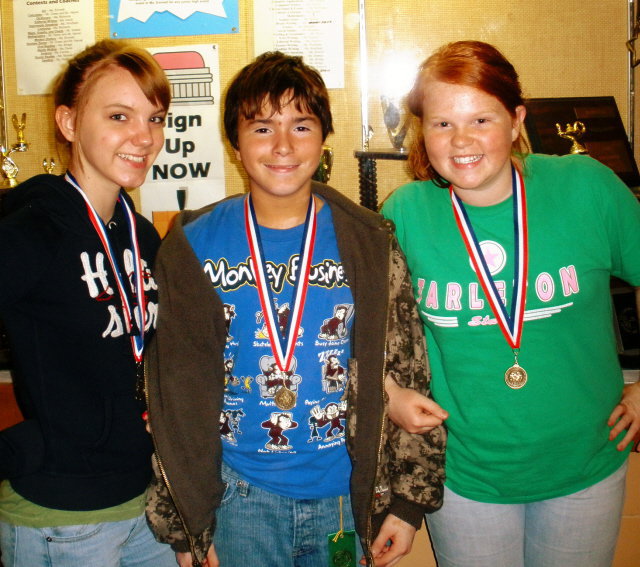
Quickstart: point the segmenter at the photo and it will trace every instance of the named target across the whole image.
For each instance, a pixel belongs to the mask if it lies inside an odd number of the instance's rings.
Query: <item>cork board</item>
[[[369,90],[367,103],[369,121],[373,129],[372,146],[391,147],[381,115],[380,96],[391,80],[382,72],[384,59],[421,61],[442,43],[462,39],[477,39],[493,43],[509,57],[520,74],[525,94],[532,97],[614,96],[625,126],[627,121],[627,54],[625,45],[627,29],[627,4],[618,0],[541,0],[535,2],[492,0],[472,4],[466,0],[432,0],[425,2],[410,0],[366,0],[366,13]],[[334,164],[330,183],[353,200],[358,200],[358,170],[353,151],[362,148],[361,122],[358,0],[344,0],[345,88],[330,90],[336,133],[327,140],[334,150]],[[57,163],[65,163],[65,156],[54,142],[50,96],[18,96],[16,92],[13,12],[24,0],[0,0],[2,11],[2,37],[5,59],[6,114],[27,112],[28,125],[24,135],[31,144],[28,152],[17,156],[21,179],[42,172],[42,159],[53,157]],[[239,34],[134,39],[142,47],[214,43],[219,46],[222,93],[238,69],[253,58],[253,2],[239,0]],[[402,162],[379,163],[378,184],[381,197],[409,179]],[[245,180],[226,145],[225,170],[227,194],[244,190]],[[97,39],[108,37],[108,0],[95,0],[95,30]],[[9,142],[14,141],[15,134],[10,127],[8,134]]]

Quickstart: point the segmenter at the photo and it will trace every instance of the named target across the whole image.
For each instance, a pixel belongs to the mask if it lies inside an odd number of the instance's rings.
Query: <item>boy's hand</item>
[[[202,565],[202,567],[221,567],[213,544],[212,543],[207,553],[207,556],[205,560]],[[176,552],[176,560],[179,567],[193,567],[192,554],[188,552],[185,553],[181,552]]]
[[[392,514],[389,514],[385,519],[378,535],[372,544],[371,549],[375,567],[391,567],[399,562],[401,558],[408,554],[411,550],[416,530],[413,526],[405,522]],[[363,557],[360,562],[362,565],[366,565],[366,559]]]

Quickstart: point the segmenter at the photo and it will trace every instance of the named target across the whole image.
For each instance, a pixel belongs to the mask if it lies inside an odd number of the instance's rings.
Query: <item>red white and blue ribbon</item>
[[[515,255],[514,262],[514,283],[509,312],[501,299],[464,206],[461,200],[455,193],[451,185],[449,189],[455,218],[469,256],[482,288],[500,328],[508,343],[515,352],[519,349],[521,340],[524,318],[528,270],[528,231],[525,186],[520,172],[512,165],[512,181]]]
[[[305,222],[305,226],[299,256],[298,269],[293,292],[292,306],[284,333],[280,332],[279,323],[272,291],[268,279],[266,262],[264,256],[260,232],[250,194],[245,199],[244,208],[245,226],[252,262],[252,268],[273,354],[279,369],[283,371],[289,371],[301,323],[305,305],[316,234],[316,210],[313,196],[311,196]]]
[[[139,245],[137,238],[135,215],[125,199],[120,196],[118,200],[123,208],[129,231],[133,256],[133,272],[132,277],[135,297],[137,298],[137,305],[133,306],[125,289],[125,275],[121,272],[118,262],[107,233],[105,225],[88,198],[71,173],[67,171],[65,178],[80,194],[84,199],[87,209],[89,218],[101,241],[114,274],[121,301],[127,332],[130,336],[134,358],[137,363],[141,363],[144,346],[144,336],[146,321],[146,312],[142,263]]]

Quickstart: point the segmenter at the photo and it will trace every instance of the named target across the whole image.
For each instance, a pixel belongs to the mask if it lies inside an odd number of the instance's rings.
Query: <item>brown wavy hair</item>
[[[444,188],[450,184],[432,167],[425,147],[422,128],[424,90],[428,78],[454,84],[476,88],[498,99],[512,117],[516,117],[516,108],[525,104],[518,75],[514,67],[495,46],[479,41],[468,40],[445,44],[424,61],[420,67],[412,89],[407,98],[407,107],[415,118],[413,122],[413,141],[409,152],[408,161],[409,166],[416,179],[433,181]],[[513,156],[522,156],[528,152],[528,147],[521,135],[513,143],[512,152]]]
[[[88,47],[69,60],[66,67],[57,77],[53,86],[53,98],[55,108],[62,105],[72,108],[81,108],[86,102],[86,96],[92,86],[105,70],[113,66],[120,67],[130,72],[149,101],[167,111],[171,101],[171,87],[163,69],[148,51],[121,40],[104,39]],[[59,141],[66,144],[66,139],[56,126],[56,136]]]
[[[254,61],[243,68],[234,78],[226,93],[223,119],[226,135],[232,147],[238,150],[238,123],[241,116],[250,121],[262,110],[265,103],[274,113],[292,101],[297,109],[311,112],[320,119],[323,141],[333,130],[333,125],[328,92],[320,73],[312,67],[305,64],[301,57],[286,55],[278,51],[262,53]]]

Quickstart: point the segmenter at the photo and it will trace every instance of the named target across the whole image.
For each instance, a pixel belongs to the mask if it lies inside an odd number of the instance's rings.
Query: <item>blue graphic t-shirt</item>
[[[221,202],[214,210],[185,227],[185,233],[213,286],[223,301],[228,332],[225,350],[225,396],[220,422],[224,461],[249,482],[268,491],[294,498],[316,498],[348,494],[351,467],[345,444],[346,403],[343,399],[348,377],[347,361],[350,356],[350,331],[353,318],[353,298],[340,261],[330,208],[324,205],[317,214],[317,230],[305,307],[291,364],[288,370],[282,371],[275,362],[253,274],[244,222],[244,197]],[[292,309],[293,291],[299,269],[299,256],[304,230],[303,226],[282,230],[259,227],[263,253],[279,326],[284,331]],[[274,397],[283,386],[296,394],[295,407],[286,410],[277,407]]]

